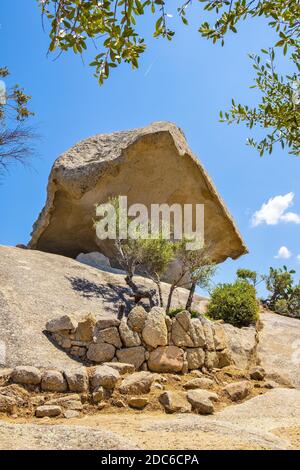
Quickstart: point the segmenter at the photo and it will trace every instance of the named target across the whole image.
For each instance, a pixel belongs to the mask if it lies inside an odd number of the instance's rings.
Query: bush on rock
[[[212,293],[210,302],[208,308],[208,315],[212,318],[218,320],[222,319],[226,322],[238,327],[247,326],[256,322],[259,316],[259,305],[256,296],[255,288],[247,282],[243,281],[237,281],[232,284],[221,284],[216,287]]]

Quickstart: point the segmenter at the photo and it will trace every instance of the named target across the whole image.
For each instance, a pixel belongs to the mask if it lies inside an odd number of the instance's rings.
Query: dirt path
[[[300,449],[300,391],[291,389],[275,389],[237,405],[232,405],[210,416],[200,416],[192,414],[178,415],[167,415],[160,412],[150,412],[110,413],[100,412],[94,415],[69,420],[61,419],[55,420],[55,424],[49,419],[11,419],[0,422],[0,449],[34,448],[91,449],[133,448],[161,450],[186,449],[186,450],[209,449]]]

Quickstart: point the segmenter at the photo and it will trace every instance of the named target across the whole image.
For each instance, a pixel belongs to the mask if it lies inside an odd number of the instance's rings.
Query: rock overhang
[[[63,154],[55,161],[49,177],[46,204],[34,225],[29,248],[75,257],[81,252],[100,251],[110,258],[114,266],[114,251],[112,242],[98,240],[93,225],[95,214],[95,205],[105,201],[112,196],[121,194],[128,196],[128,204],[143,203],[148,207],[154,203],[204,204],[204,217],[205,241],[210,243],[210,257],[218,263],[228,258],[236,259],[247,252],[247,248],[233,219],[207,173],[198,159],[189,148],[183,133],[176,125],[168,122],[156,122],[143,128],[105,134],[100,134],[81,141]]]

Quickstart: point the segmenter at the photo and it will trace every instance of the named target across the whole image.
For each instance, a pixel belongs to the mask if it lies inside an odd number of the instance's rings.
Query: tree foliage
[[[257,285],[258,281],[258,275],[256,271],[253,271],[249,269],[241,268],[237,270],[237,278],[241,280],[245,280],[252,283],[254,287]]]
[[[277,269],[270,267],[268,275],[263,276],[265,281],[267,290],[271,293],[267,300],[267,304],[270,309],[278,313],[285,314],[289,314],[295,316],[300,317],[300,283],[295,285],[293,277],[295,270],[290,270],[285,266]]]
[[[261,102],[253,109],[246,105],[238,104],[233,99],[231,110],[220,114],[220,120],[229,124],[244,122],[251,130],[255,125],[269,131],[258,143],[252,138],[248,138],[248,144],[256,148],[261,155],[272,152],[274,144],[278,143],[289,148],[291,154],[299,155],[300,151],[299,120],[300,92],[299,66],[300,50],[299,44],[300,30],[300,0],[198,0],[197,4],[215,17],[211,24],[205,21],[199,26],[200,35],[214,43],[224,44],[226,35],[230,32],[237,33],[240,22],[263,17],[277,36],[276,43],[262,50],[265,60],[258,55],[250,55],[256,74],[254,86],[261,92]],[[146,49],[145,39],[139,32],[139,19],[144,15],[153,19],[153,37],[162,37],[171,40],[176,32],[170,27],[170,17],[169,8],[174,8],[174,2],[164,0],[38,0],[42,10],[42,16],[50,21],[50,40],[49,51],[53,52],[57,49],[61,52],[71,50],[77,54],[82,54],[92,42],[98,50],[91,64],[95,69],[95,75],[101,85],[108,78],[111,69],[116,67],[123,62],[131,64],[132,68],[138,68],[140,56]],[[283,77],[276,71],[274,48],[281,48],[284,54],[290,53],[290,60],[294,67],[294,72]],[[188,25],[188,14],[195,5],[191,0],[178,0],[175,4],[176,10],[184,25]]]
[[[240,327],[247,326],[256,322],[259,317],[259,305],[256,296],[255,287],[244,281],[239,280],[232,284],[220,284],[213,290],[208,308],[208,316],[216,320],[222,320],[227,323]]]
[[[0,69],[0,175],[2,175],[11,163],[18,161],[22,162],[31,155],[33,151],[30,142],[35,135],[30,127],[25,126],[24,123],[33,114],[28,108],[28,103],[31,97],[25,93],[23,89],[18,84],[8,89],[5,82],[10,74],[6,66]]]

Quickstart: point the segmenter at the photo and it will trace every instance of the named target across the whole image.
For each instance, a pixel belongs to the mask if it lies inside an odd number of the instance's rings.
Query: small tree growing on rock
[[[211,261],[207,253],[209,248],[205,247],[199,250],[187,250],[186,247],[187,239],[185,238],[181,241],[176,243],[175,249],[176,257],[179,261],[181,265],[181,271],[178,276],[171,285],[169,293],[166,311],[169,313],[173,294],[176,288],[180,286],[185,287],[189,289],[189,293],[185,308],[189,311],[191,309],[195,291],[197,286],[204,289],[208,289],[210,285],[211,279],[216,270],[216,266]]]
[[[115,213],[115,220],[116,228],[114,244],[116,250],[116,254],[120,265],[126,273],[125,280],[127,284],[130,288],[135,302],[136,303],[145,298],[149,300],[150,307],[154,306],[157,303],[155,298],[156,294],[156,289],[148,289],[141,286],[136,283],[133,278],[136,273],[137,267],[141,265],[143,244],[142,240],[143,232],[137,228],[137,237],[135,238],[128,237],[124,238],[121,237],[121,231],[119,214],[120,210],[119,203],[119,197],[116,196],[109,199],[108,203],[113,206]],[[127,215],[126,217],[125,224],[127,224],[127,230],[131,221],[131,220]],[[94,225],[96,229],[100,221],[95,221]],[[124,304],[121,307],[122,313],[124,310]]]
[[[166,271],[169,264],[174,258],[175,244],[171,241],[165,238],[161,230],[154,238],[142,239],[138,241],[141,254],[140,260],[142,268],[146,275],[150,277],[156,285],[158,293],[160,306],[163,307],[164,305],[161,286],[161,278]]]

